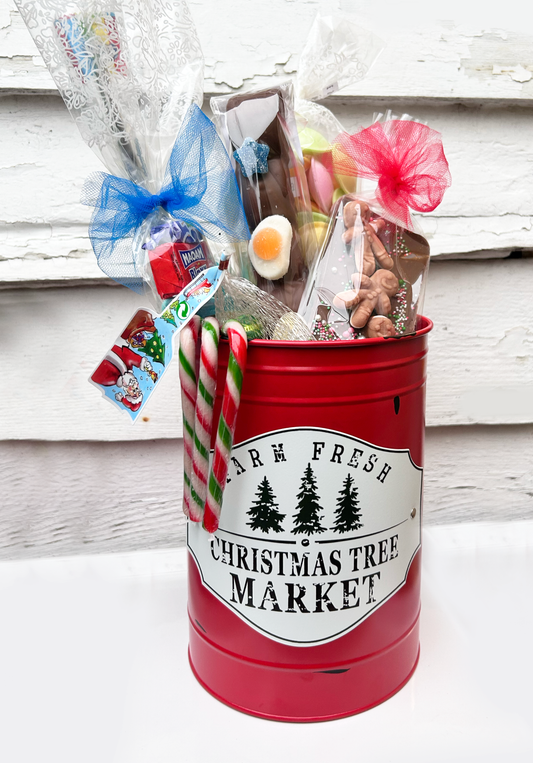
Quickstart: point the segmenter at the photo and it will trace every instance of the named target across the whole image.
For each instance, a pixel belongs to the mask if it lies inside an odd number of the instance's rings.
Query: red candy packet
[[[206,241],[199,231],[183,222],[174,219],[167,215],[167,219],[161,220],[159,225],[151,227],[149,236],[142,247],[146,257],[144,282],[153,290],[152,301],[157,304],[158,300],[166,300],[176,295],[203,270],[214,262]]]

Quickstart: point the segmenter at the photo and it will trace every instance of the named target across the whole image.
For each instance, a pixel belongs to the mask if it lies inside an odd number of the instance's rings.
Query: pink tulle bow
[[[352,135],[341,133],[335,142],[333,152],[334,171],[338,175],[354,175],[379,181],[375,197],[387,213],[406,228],[413,228],[409,209],[421,212],[431,212],[441,203],[445,189],[451,184],[451,177],[443,149],[440,133],[420,123],[407,120],[391,120],[384,123],[377,122],[368,128]]]

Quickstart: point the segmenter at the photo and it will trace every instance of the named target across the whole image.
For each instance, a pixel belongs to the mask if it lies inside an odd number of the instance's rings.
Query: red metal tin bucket
[[[307,722],[340,718],[371,708],[393,695],[411,678],[419,656],[420,575],[420,534],[427,341],[432,322],[421,317],[416,335],[394,339],[371,339],[352,342],[320,343],[252,341],[250,345],[235,440],[232,482],[227,486],[220,529],[213,537],[189,523],[189,574],[190,662],[196,678],[212,695],[240,711],[275,720]],[[219,391],[226,374],[227,344],[221,343]],[[222,403],[218,394],[216,416]],[[268,515],[269,527],[260,524]]]

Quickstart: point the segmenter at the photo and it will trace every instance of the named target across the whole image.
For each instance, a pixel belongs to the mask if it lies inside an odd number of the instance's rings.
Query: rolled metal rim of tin
[[[419,326],[415,332],[398,336],[340,340],[336,341],[318,341],[314,340],[310,341],[286,340],[254,339],[249,341],[249,345],[257,347],[292,347],[296,348],[301,347],[308,349],[312,348],[321,351],[329,351],[333,349],[365,347],[387,343],[402,341],[420,337],[429,333],[433,328],[433,322],[427,317],[420,315],[417,320]],[[227,342],[227,337],[221,337],[221,341]]]

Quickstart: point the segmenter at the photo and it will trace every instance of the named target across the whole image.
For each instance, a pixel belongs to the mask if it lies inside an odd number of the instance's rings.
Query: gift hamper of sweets
[[[82,200],[95,208],[88,232],[100,267],[109,276],[150,299],[153,307],[137,309],[89,379],[111,403],[136,421],[170,364],[179,335],[178,364],[182,398],[184,461],[183,510],[188,518],[190,661],[195,675],[212,694],[238,709],[267,718],[306,721],[340,717],[371,707],[400,689],[415,668],[418,654],[422,448],[426,341],[431,322],[420,316],[430,248],[410,213],[432,211],[451,181],[438,133],[410,119],[386,117],[350,136],[329,111],[308,99],[319,98],[364,76],[381,45],[364,30],[322,19],[314,26],[303,61],[296,116],[291,82],[215,98],[212,103],[215,125],[201,112],[203,59],[186,2],[128,0],[103,3],[17,0],[19,8],[84,138],[108,169],[87,179]]]

